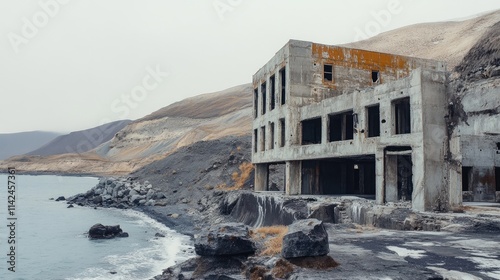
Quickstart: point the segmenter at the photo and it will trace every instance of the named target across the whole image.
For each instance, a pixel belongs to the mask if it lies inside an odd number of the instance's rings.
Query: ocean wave
[[[139,248],[122,255],[109,255],[104,258],[100,267],[87,268],[73,278],[66,278],[69,280],[102,280],[106,279],[113,280],[149,279],[161,273],[166,268],[188,259],[194,256],[193,251],[194,251],[192,242],[189,236],[180,234],[146,215],[140,212],[132,210],[128,210],[108,209],[111,211],[118,211],[123,215],[127,217],[132,218],[134,223],[140,227],[149,230],[153,230],[161,233],[166,236],[163,238],[151,238],[148,242],[150,246]],[[116,274],[110,274],[111,271],[116,272]]]

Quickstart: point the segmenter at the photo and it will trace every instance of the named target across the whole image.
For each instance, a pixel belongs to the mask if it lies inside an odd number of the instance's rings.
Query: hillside
[[[166,156],[181,147],[187,146],[195,142],[218,139],[228,136],[238,136],[249,135],[251,130],[251,86],[248,84],[235,87],[219,92],[205,94],[174,103],[128,125],[115,134],[113,138],[92,150],[78,154],[73,153],[48,156],[38,156],[30,155],[14,158],[6,162],[0,162],[0,170],[5,168],[9,165],[14,165],[20,170],[42,172],[54,172],[107,175],[112,174],[126,174]]]
[[[474,18],[463,21],[454,21],[418,24],[404,27],[394,30],[382,33],[369,39],[343,45],[348,47],[403,55],[438,60],[447,62],[449,72],[453,71],[454,67],[460,63],[462,59],[478,40],[486,33],[493,29],[493,25],[500,21],[500,9],[493,12]]]
[[[16,155],[21,155],[31,151],[40,147],[51,141],[60,135],[60,133],[51,132],[35,131],[26,132],[7,134],[0,134],[0,161]]]
[[[65,135],[62,135],[51,141],[45,145],[31,152],[27,153],[27,155],[32,155],[45,156],[69,153],[81,153],[86,152],[110,140],[119,131],[131,122],[130,120],[122,120],[109,123],[93,128],[85,130],[73,132]]]

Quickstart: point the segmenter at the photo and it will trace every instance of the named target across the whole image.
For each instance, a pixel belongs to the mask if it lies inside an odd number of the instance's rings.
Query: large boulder
[[[195,250],[198,255],[203,256],[218,256],[241,255],[253,254],[256,249],[255,244],[250,237],[248,227],[241,223],[228,223],[211,227],[203,231],[204,232],[195,239]]]
[[[101,224],[95,224],[89,229],[88,236],[91,239],[108,239],[116,237],[128,237],[127,233],[123,232],[119,225],[113,226],[105,226]]]
[[[325,255],[329,253],[328,235],[323,225],[323,222],[316,219],[306,219],[294,222],[288,229],[288,233],[283,237],[282,256],[286,258],[309,257]]]

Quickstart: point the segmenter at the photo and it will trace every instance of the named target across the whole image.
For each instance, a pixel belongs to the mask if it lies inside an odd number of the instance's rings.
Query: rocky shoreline
[[[461,213],[414,213],[404,204],[377,206],[372,201],[350,197],[290,197],[275,193],[256,193],[244,190],[228,191],[216,189],[203,189],[201,200],[182,199],[183,195],[157,188],[146,180],[141,183],[135,176],[124,178],[102,178],[97,185],[88,191],[68,198],[66,204],[80,206],[131,209],[140,211],[170,228],[191,237],[196,248],[207,248],[209,242],[221,242],[206,250],[197,250],[198,256],[169,268],[165,268],[164,273],[154,278],[162,280],[167,279],[301,279],[299,275],[306,275],[311,268],[305,264],[330,263],[324,270],[329,277],[337,263],[334,257],[337,252],[328,252],[324,244],[332,244],[332,240],[324,242],[316,252],[308,252],[306,256],[296,256],[300,248],[305,251],[316,248],[310,245],[304,246],[283,246],[285,253],[275,253],[269,256],[260,254],[266,248],[270,235],[260,240],[254,236],[258,228],[280,224],[291,225],[298,221],[316,220],[311,225],[325,224],[327,231],[341,234],[367,226],[372,231],[374,227],[405,231],[422,230],[491,234],[500,230],[500,218],[482,213],[474,216]],[[242,240],[247,249],[255,245],[255,252],[242,253],[224,242]],[[440,276],[425,270],[421,270],[433,277]],[[231,228],[241,228],[231,233]],[[253,235],[253,241],[249,239],[248,234]],[[298,232],[289,227],[290,232]],[[259,212],[258,207],[262,207],[263,211]],[[219,235],[226,232],[228,236]],[[230,224],[237,221],[238,225]]]

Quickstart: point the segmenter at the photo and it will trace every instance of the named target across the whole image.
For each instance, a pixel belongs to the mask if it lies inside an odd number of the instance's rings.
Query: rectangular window
[[[500,142],[496,143],[497,150],[499,150],[500,152]]]
[[[393,102],[394,110],[395,130],[395,134],[406,134],[411,133],[411,116],[410,101],[410,97],[404,98]]]
[[[462,169],[462,191],[469,191],[470,180],[471,170],[472,172],[472,167],[463,166]]]
[[[260,149],[261,151],[265,151],[266,149],[266,134],[265,127],[261,127],[261,134],[260,145]]]
[[[270,123],[270,149],[274,149],[274,141],[275,125],[274,123]]]
[[[255,119],[258,115],[258,88],[254,89],[254,117]]]
[[[321,142],[321,133],[322,129],[321,127],[322,125],[321,118],[314,118],[316,119],[305,120],[301,122],[302,126],[302,145],[315,144],[320,144]]]
[[[376,137],[380,136],[380,105],[376,104],[378,105],[367,107],[367,125],[368,137]]]
[[[285,145],[286,137],[285,139],[286,133],[285,119],[280,119],[281,134],[280,141],[280,147],[284,147]]]
[[[333,81],[333,65],[331,64],[324,64],[324,81],[328,81],[329,82]]]
[[[500,192],[500,167],[495,167],[495,171],[496,185],[496,191],[499,192]]]
[[[271,93],[270,106],[270,110],[274,110],[275,108],[276,98],[275,81],[275,77],[274,75],[270,77],[270,89]]]
[[[257,153],[258,149],[258,130],[256,129],[254,129],[254,153]]]
[[[353,138],[354,131],[353,126],[353,111],[350,111],[338,114],[329,115],[329,142],[348,140],[354,139]]]
[[[280,81],[281,101],[281,105],[284,105],[286,102],[286,68],[284,67],[279,71]]]
[[[261,84],[261,88],[262,102],[262,113],[263,115],[266,114],[266,105],[267,101],[266,94],[266,84],[265,82]]]
[[[375,84],[380,84],[380,75],[379,71],[376,70],[372,70],[372,82]]]

